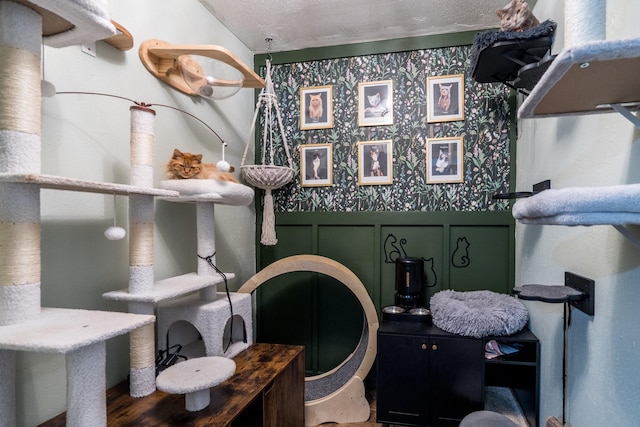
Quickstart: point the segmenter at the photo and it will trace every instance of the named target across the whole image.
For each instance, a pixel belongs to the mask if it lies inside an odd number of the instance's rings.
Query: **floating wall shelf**
[[[553,117],[571,115],[603,113],[617,111],[621,113],[635,125],[640,127],[640,122],[630,109],[640,107],[640,38],[620,40],[591,42],[568,48],[559,54],[523,103],[518,112],[519,118]]]
[[[178,62],[178,57],[192,55],[201,56],[213,59],[229,65],[241,72],[244,78],[243,88],[261,88],[265,86],[264,80],[242,62],[231,52],[223,47],[214,45],[196,45],[192,44],[174,45],[165,41],[154,39],[149,39],[142,42],[139,49],[140,60],[150,73],[171,86],[189,95],[199,95],[188,86],[180,70]],[[194,67],[195,71],[201,73],[195,61],[189,61],[190,65]]]

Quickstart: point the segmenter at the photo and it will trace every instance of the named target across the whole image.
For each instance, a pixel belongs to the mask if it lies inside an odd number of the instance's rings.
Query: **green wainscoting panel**
[[[510,251],[509,227],[503,226],[452,226],[450,234],[450,287],[457,290],[466,291],[486,289],[508,294],[511,290],[510,265],[509,249]]]
[[[381,212],[335,213],[276,213],[277,246],[260,246],[257,254],[258,270],[281,258],[298,254],[316,254],[336,260],[354,272],[363,283],[379,313],[382,307],[395,303],[395,261],[400,255],[424,259],[426,282],[424,304],[436,292],[444,289],[465,290],[487,289],[508,294],[514,286],[514,220],[509,211],[489,212],[419,212],[401,213]],[[296,272],[276,277],[258,289],[256,329],[258,341],[306,345],[306,375],[316,375],[332,369],[342,362],[355,348],[362,333],[363,313],[358,301],[347,288],[331,277],[316,273]]]

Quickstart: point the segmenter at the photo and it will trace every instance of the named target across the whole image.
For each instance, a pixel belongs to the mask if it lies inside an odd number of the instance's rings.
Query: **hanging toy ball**
[[[107,228],[104,233],[105,237],[109,240],[119,240],[123,239],[126,235],[126,231],[124,228],[117,226],[116,221],[116,196],[114,193],[113,198],[113,210],[114,216],[113,225]]]
[[[231,168],[230,164],[226,161],[225,160],[221,160],[217,162],[216,166],[219,172],[229,172]]]
[[[224,142],[222,144],[222,160],[218,161],[216,165],[218,171],[223,172],[229,172],[231,171],[231,167],[229,163],[224,159],[225,157],[225,149],[228,143]]]
[[[112,226],[108,228],[107,228],[104,233],[105,237],[109,240],[119,240],[123,239],[126,235],[126,231],[124,228],[116,226]]]

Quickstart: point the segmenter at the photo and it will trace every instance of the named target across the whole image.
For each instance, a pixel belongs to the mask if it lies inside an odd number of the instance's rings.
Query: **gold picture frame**
[[[427,184],[442,183],[458,183],[463,182],[463,137],[447,137],[445,138],[428,138],[426,141],[426,169],[427,173],[426,180]]]
[[[300,146],[300,178],[302,187],[310,187],[331,186],[333,183],[333,172],[332,143],[322,143],[320,144],[306,144]]]
[[[324,129],[333,127],[333,88],[330,84],[326,86],[322,86],[306,87],[300,88],[300,130]]]
[[[456,75],[435,76],[427,77],[427,123],[457,121],[464,120],[464,74],[454,74]]]
[[[379,141],[362,141],[358,142],[358,185],[388,185],[393,183],[393,169],[392,140],[381,140]]]
[[[358,126],[375,126],[392,125],[394,120],[393,113],[393,80],[383,80],[385,81],[363,82],[359,83],[358,88]]]

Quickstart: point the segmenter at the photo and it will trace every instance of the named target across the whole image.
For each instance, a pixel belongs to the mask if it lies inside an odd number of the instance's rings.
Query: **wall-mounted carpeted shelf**
[[[561,189],[549,189],[535,194],[530,197],[518,199],[514,204],[512,212],[515,219],[526,224],[578,226],[612,225],[632,243],[640,249],[640,239],[629,230],[629,225],[640,224],[640,184],[621,185],[594,187],[573,187]]]
[[[186,295],[199,290],[215,286],[224,281],[220,275],[213,276],[199,275],[195,272],[186,274],[157,281],[155,281],[152,290],[138,293],[133,293],[126,289],[107,292],[102,295],[105,299],[133,302],[137,302],[156,303]],[[235,279],[235,273],[225,273],[226,278],[229,280]]]
[[[640,74],[640,38],[632,39],[590,42],[567,48],[557,56],[519,109],[518,114],[519,118],[531,118],[600,113],[617,111],[640,128],[640,121],[629,109],[640,107],[640,86],[637,79]]]

